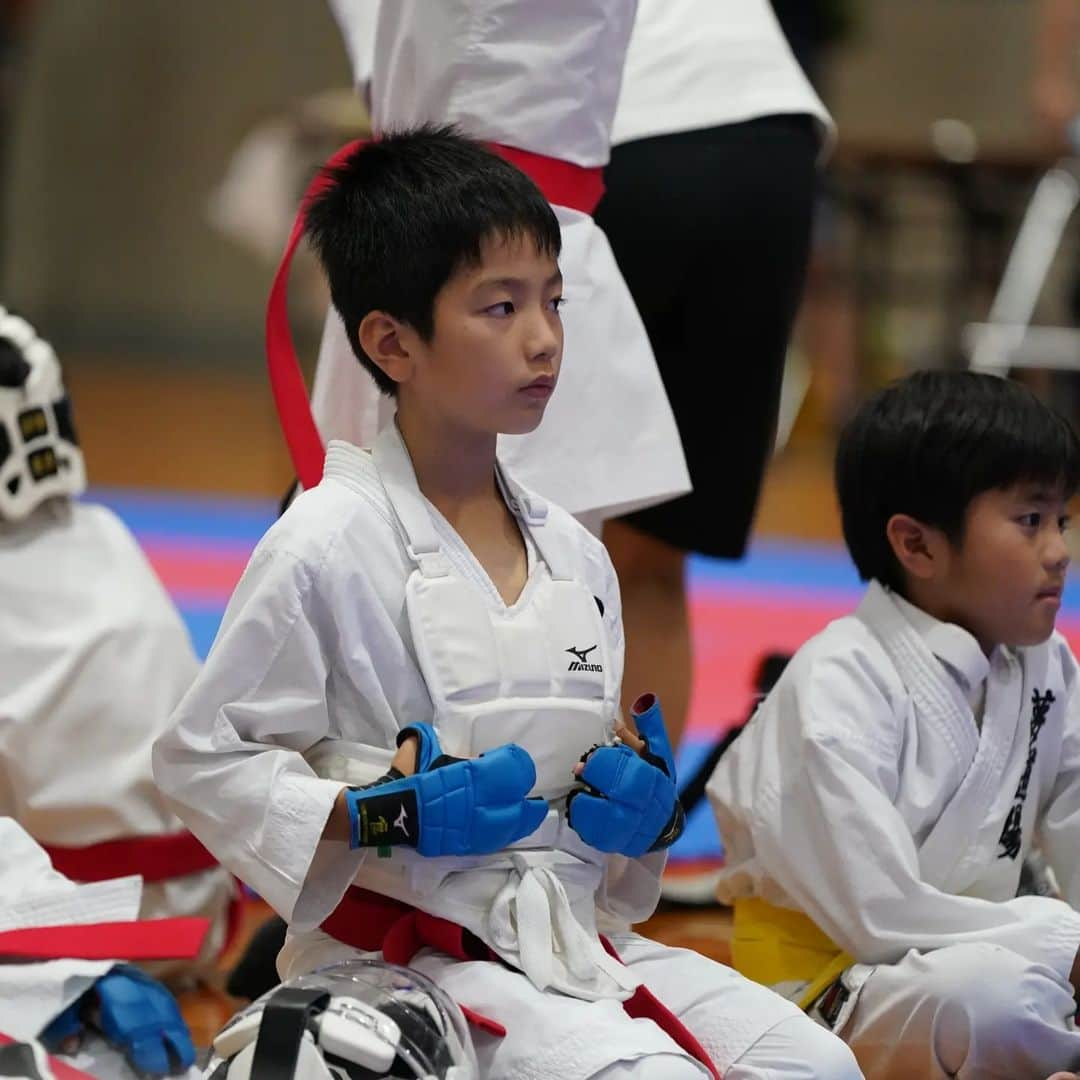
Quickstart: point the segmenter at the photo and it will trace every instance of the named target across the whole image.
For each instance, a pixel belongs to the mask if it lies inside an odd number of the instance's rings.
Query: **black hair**
[[[1080,484],[1080,444],[1070,424],[1020,384],[990,375],[965,371],[926,371],[913,374],[881,391],[862,406],[841,435],[836,458],[835,478],[845,541],[862,580],[875,579],[904,595],[906,579],[886,537],[886,525],[893,515],[901,512],[942,531],[953,544],[962,544],[968,505],[980,493],[1024,482],[1046,483],[1070,497]]]
[[[480,263],[482,243],[493,237],[530,237],[540,252],[558,257],[562,239],[554,212],[532,180],[514,166],[450,126],[427,125],[381,136],[357,149],[340,166],[325,170],[330,184],[310,201],[306,213],[306,234],[327,274],[333,304],[344,321],[351,348],[385,394],[393,395],[397,386],[362,351],[356,333],[362,319],[373,310],[383,311],[411,326],[425,340],[431,340],[435,297],[456,270],[465,265]]]

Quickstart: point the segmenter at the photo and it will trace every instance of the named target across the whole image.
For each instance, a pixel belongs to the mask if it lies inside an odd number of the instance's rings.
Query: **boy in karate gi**
[[[1070,426],[1018,384],[968,372],[923,372],[884,390],[860,410],[841,438],[835,472],[846,543],[868,591],[855,613],[831,624],[802,648],[710,780],[709,791],[728,853],[719,896],[735,905],[734,963],[739,970],[795,999],[848,1042],[868,1077],[1040,1077],[1080,1065],[1075,996],[1080,980],[1080,732],[1077,663],[1065,640],[1054,632],[1069,557],[1063,534],[1066,502],[1078,485],[1080,451]],[[1021,867],[1037,837],[1066,899],[1017,895]]]
[[[398,407],[370,451],[331,442],[322,482],[306,490],[262,539],[238,587],[206,665],[155,749],[155,776],[193,832],[291,924],[278,967],[284,979],[359,953],[416,965],[448,991],[474,1021],[482,1075],[502,1078],[858,1076],[848,1050],[785,1001],[701,956],[649,942],[627,929],[654,909],[666,849],[681,829],[672,759],[656,702],[642,701],[636,728],[615,740],[623,649],[617,584],[602,545],[568,514],[520,486],[495,459],[498,435],[531,432],[540,422],[559,375],[562,345],[559,222],[534,183],[506,161],[448,128],[418,128],[350,150],[306,205],[306,225],[357,358]],[[616,929],[603,943],[598,921]]]

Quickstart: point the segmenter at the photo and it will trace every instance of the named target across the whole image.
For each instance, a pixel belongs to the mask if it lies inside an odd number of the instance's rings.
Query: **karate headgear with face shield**
[[[59,361],[50,345],[38,336],[30,324],[0,307],[0,519],[21,520],[48,497],[79,495],[85,488],[85,467],[72,422],[70,402],[64,389]]]
[[[379,961],[351,960],[288,981],[254,1002],[230,1021],[214,1040],[214,1056],[204,1074],[212,1080],[372,1080],[385,1077],[395,1080],[476,1080],[476,1062],[463,1014],[444,992],[419,972]]]

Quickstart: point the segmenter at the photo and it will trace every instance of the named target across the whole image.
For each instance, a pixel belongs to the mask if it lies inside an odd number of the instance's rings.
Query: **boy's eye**
[[[1060,531],[1063,532],[1067,531],[1070,527],[1071,523],[1071,519],[1069,515],[1063,515],[1058,518],[1058,526]]]
[[[551,310],[557,313],[565,304],[565,298],[561,296],[557,296],[548,301]]]
[[[506,317],[510,315],[514,312],[514,306],[512,301],[504,301],[491,305],[484,309],[486,313],[498,317]]]
[[[1018,520],[1021,525],[1026,528],[1038,528],[1041,522],[1041,514],[1038,512],[1031,512],[1021,516]]]

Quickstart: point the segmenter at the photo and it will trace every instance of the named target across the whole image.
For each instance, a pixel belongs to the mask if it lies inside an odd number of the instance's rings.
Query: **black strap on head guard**
[[[325,1010],[332,997],[327,990],[284,987],[272,994],[263,1009],[251,1068],[251,1078],[259,1080],[294,1080],[302,1040],[312,1017]]]

